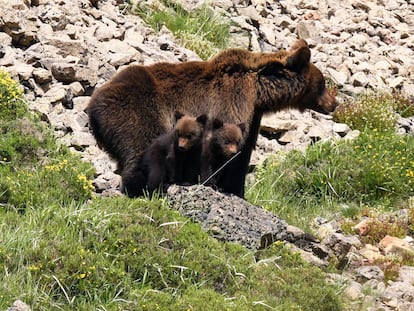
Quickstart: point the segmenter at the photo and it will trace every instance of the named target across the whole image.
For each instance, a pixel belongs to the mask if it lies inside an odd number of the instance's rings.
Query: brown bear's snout
[[[325,113],[329,113],[334,111],[338,104],[338,103],[335,97],[328,92],[330,91],[325,90],[323,94],[319,100],[319,105],[323,110]]]

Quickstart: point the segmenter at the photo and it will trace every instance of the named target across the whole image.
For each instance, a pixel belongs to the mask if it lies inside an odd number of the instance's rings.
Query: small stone
[[[321,139],[330,137],[332,136],[330,131],[327,130],[320,126],[314,126],[310,128],[306,136],[307,137],[312,139],[312,141],[316,141]]]
[[[86,109],[88,105],[90,98],[90,96],[79,96],[73,98],[73,105],[75,110],[79,112],[82,111],[86,111]]]
[[[305,20],[297,23],[296,28],[296,32],[299,38],[308,39],[312,39],[318,41],[319,41],[319,30],[317,26],[315,21],[311,20]]]
[[[349,299],[353,301],[359,300],[363,297],[362,290],[362,285],[354,281],[352,281],[350,285],[344,290],[344,295]]]
[[[336,84],[341,85],[345,84],[347,81],[349,77],[348,74],[342,71],[338,71],[332,68],[328,68],[327,70],[330,76],[334,81]]]
[[[366,75],[362,72],[358,72],[354,74],[351,79],[352,81],[352,85],[356,87],[365,87],[368,85],[369,81]]]
[[[279,118],[281,117],[277,114],[270,114],[262,117],[261,124],[261,130],[271,133],[285,132],[286,131],[294,130],[297,128],[297,124],[292,120],[284,120]]]
[[[374,66],[375,66],[375,69],[380,70],[388,70],[391,66],[390,62],[383,60],[381,61],[376,62]]]
[[[101,193],[105,191],[107,191],[111,189],[116,189],[120,184],[121,180],[120,176],[111,172],[107,172],[107,173],[99,175],[96,179],[93,180],[93,184],[97,193]]]
[[[379,247],[381,251],[384,255],[391,255],[391,254],[395,255],[406,256],[410,254],[414,257],[414,249],[411,248],[407,241],[404,240],[399,238],[387,235],[379,242]]]
[[[77,81],[75,81],[69,85],[69,89],[70,89],[74,97],[79,96],[83,94],[84,93],[84,89],[81,83]]]
[[[348,125],[343,123],[334,123],[333,126],[332,130],[336,133],[337,133],[342,137],[343,137],[348,133],[350,132],[350,129]]]
[[[270,23],[265,23],[261,25],[260,26],[260,30],[263,35],[264,38],[268,40],[269,43],[273,45],[276,44],[276,39],[275,35],[276,31],[274,24]]]
[[[384,274],[382,270],[377,266],[363,266],[356,269],[355,270],[355,276],[358,281],[362,282],[373,279],[381,281],[384,279]]]
[[[354,230],[358,235],[363,236],[367,235],[371,229],[370,220],[366,219],[364,220],[361,221],[361,222],[354,226]]]
[[[62,63],[55,63],[54,65],[53,63],[51,70],[53,75],[55,79],[61,82],[69,83],[77,80],[76,75],[76,71],[75,66],[74,64]]]
[[[14,67],[18,74],[20,80],[27,81],[32,77],[33,72],[34,68],[32,66],[20,63],[18,65],[17,63]]]
[[[12,42],[12,37],[6,33],[2,32],[0,32],[0,46],[10,46]]]
[[[355,240],[350,237],[344,235],[340,233],[333,233],[325,238],[321,243],[333,252],[333,253],[338,259],[340,261],[344,259],[350,250],[352,246],[358,244]]]
[[[389,285],[381,296],[380,299],[383,303],[390,307],[395,308],[404,301],[410,302],[414,301],[414,287],[411,283],[397,281],[395,282],[389,282]]]
[[[70,142],[70,146],[73,147],[78,150],[82,150],[87,147],[95,144],[95,139],[92,135],[91,133],[83,132],[76,132],[76,134],[71,137]]]
[[[394,89],[397,88],[401,87],[403,83],[405,80],[404,78],[400,76],[401,77],[392,78],[388,79],[388,83],[390,87]]]
[[[344,139],[352,140],[356,138],[360,135],[360,131],[358,130],[353,130],[349,132],[344,136]]]
[[[25,303],[19,300],[16,300],[11,307],[6,310],[7,311],[29,311],[31,310],[29,306]]]
[[[65,88],[60,85],[55,85],[49,90],[45,93],[45,97],[49,99],[51,103],[53,103],[61,101],[65,98],[66,94],[66,92]]]
[[[399,275],[398,280],[400,281],[409,283],[414,285],[414,267],[412,266],[402,266],[399,271]]]
[[[282,134],[278,140],[279,143],[283,145],[288,144],[293,142],[297,142],[302,140],[303,139],[305,135],[302,131],[292,130],[293,131],[288,131]]]
[[[35,68],[33,71],[33,76],[36,82],[41,85],[52,81],[53,77],[50,71],[42,68]]]

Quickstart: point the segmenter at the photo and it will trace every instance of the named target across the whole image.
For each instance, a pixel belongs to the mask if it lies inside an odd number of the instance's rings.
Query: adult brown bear
[[[245,177],[252,150],[256,142],[261,118],[264,113],[274,112],[290,107],[302,110],[308,108],[324,113],[332,112],[336,105],[335,98],[326,91],[323,74],[310,62],[310,50],[305,40],[298,40],[290,51],[284,50],[272,53],[256,53],[240,49],[228,49],[208,61],[195,61],[180,63],[158,63],[148,66],[131,65],[118,73],[109,81],[94,92],[87,109],[93,133],[99,145],[118,161],[118,170],[122,176],[123,190],[131,197],[136,196],[136,181],[140,174],[140,158],[153,139],[173,128],[175,111],[195,116],[207,114],[210,119],[217,118],[227,123],[246,123],[245,143],[241,153],[232,164],[232,174],[233,182],[223,191],[243,197]]]

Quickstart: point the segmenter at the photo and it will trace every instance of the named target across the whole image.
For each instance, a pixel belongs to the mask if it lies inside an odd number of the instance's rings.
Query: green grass
[[[373,206],[382,206],[386,208],[393,208],[397,202],[405,200],[414,195],[414,160],[408,156],[414,152],[414,138],[410,136],[401,136],[391,132],[366,131],[353,141],[340,140],[323,143],[318,143],[307,148],[305,152],[294,151],[271,158],[264,164],[256,169],[257,182],[248,188],[247,195],[249,200],[256,204],[262,205],[284,218],[289,222],[300,227],[307,227],[311,218],[343,210],[343,206],[349,206],[353,209],[362,204]]]
[[[173,1],[163,0],[160,5],[155,5],[149,6],[143,3],[138,3],[133,12],[138,15],[157,32],[164,26],[169,29],[180,42],[181,45],[197,53],[204,60],[216,54],[221,49],[227,47],[227,43],[230,35],[230,21],[214,12],[206,5],[192,11],[188,11],[178,4]]]
[[[266,310],[265,304],[284,311],[288,307],[293,310],[341,310],[336,287],[327,285],[321,271],[303,262],[299,255],[292,254],[281,244],[276,244],[268,250],[255,254],[238,245],[219,242],[210,237],[198,226],[180,216],[177,212],[169,210],[161,200],[130,199],[123,197],[111,199],[96,199],[89,204],[75,204],[28,210],[23,216],[11,211],[2,211],[0,266],[7,273],[0,276],[0,306],[3,310],[19,297],[35,310],[47,310],[60,308],[64,310],[92,310],[98,308],[110,310],[126,309],[139,310],[188,310]]]

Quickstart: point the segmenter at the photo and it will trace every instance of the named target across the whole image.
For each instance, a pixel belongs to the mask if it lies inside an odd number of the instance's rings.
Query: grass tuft
[[[149,5],[139,2],[134,11],[139,16],[156,31],[160,31],[164,26],[170,30],[180,41],[181,45],[197,53],[201,58],[205,60],[214,55],[221,49],[226,48],[230,33],[230,29],[229,22],[209,8],[206,4],[192,11],[188,11],[178,4],[172,1],[164,0],[157,4]]]

